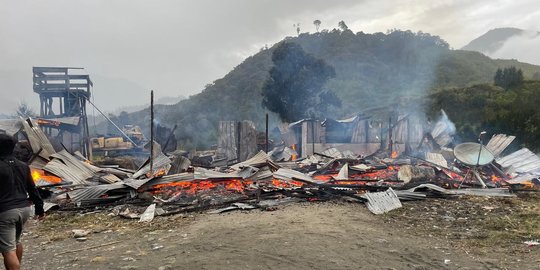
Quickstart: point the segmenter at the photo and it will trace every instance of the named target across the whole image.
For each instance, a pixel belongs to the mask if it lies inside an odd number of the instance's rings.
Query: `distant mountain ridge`
[[[517,28],[508,27],[506,28],[498,28],[492,29],[475,39],[470,42],[465,46],[461,49],[464,50],[475,51],[483,53],[487,55],[491,55],[501,48],[510,38],[523,35],[527,33],[525,30]],[[540,32],[537,32],[536,36],[540,35]]]
[[[157,98],[155,102],[156,105],[173,105],[187,98],[183,95],[178,95],[180,96],[173,97],[169,96]],[[130,113],[142,110],[149,107],[151,103],[148,103],[144,104],[134,105],[128,106],[124,106],[120,107],[110,113],[116,114],[119,114],[124,111]]]

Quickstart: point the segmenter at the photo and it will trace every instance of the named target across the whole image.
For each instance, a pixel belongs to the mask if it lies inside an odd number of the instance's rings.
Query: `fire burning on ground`
[[[62,179],[56,176],[48,174],[45,171],[37,169],[31,169],[31,175],[33,180],[36,184],[40,181],[44,181],[52,185],[59,184],[62,182]]]
[[[397,180],[397,174],[399,170],[399,166],[389,166],[385,169],[376,170],[360,173],[353,173],[348,176],[348,180],[352,180],[361,181],[361,180],[368,181],[391,180]],[[338,175],[337,173],[332,173],[328,174],[323,174],[312,177],[317,180],[324,181],[331,181],[329,182],[335,181]],[[355,183],[356,185],[359,183]]]
[[[253,182],[240,179],[230,179],[228,180],[195,180],[174,182],[170,183],[158,184],[151,187],[148,191],[155,195],[159,194],[174,193],[183,193],[193,195],[197,193],[219,188],[223,190],[228,192],[232,192],[243,193],[247,186],[249,186]]]
[[[152,172],[148,172],[146,175],[147,178],[157,177],[161,177],[167,174],[167,170],[164,168],[159,168],[158,170],[153,172],[153,175]]]
[[[139,192],[149,192],[153,195],[158,196],[165,199],[184,195],[194,197],[206,193],[219,193],[224,195],[229,194],[246,194],[246,192],[255,190],[259,187],[264,187],[265,190],[296,189],[306,186],[306,184],[300,181],[290,180],[282,180],[274,178],[269,181],[260,181],[257,183],[248,179],[222,179],[200,180],[190,180],[159,184],[140,189]]]
[[[304,186],[304,183],[297,181],[292,180],[290,181],[285,181],[277,179],[273,179],[272,182],[271,182],[274,187],[283,188],[296,188]]]

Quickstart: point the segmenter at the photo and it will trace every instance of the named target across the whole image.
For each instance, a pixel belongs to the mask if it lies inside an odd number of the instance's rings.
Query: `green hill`
[[[507,90],[488,84],[475,85],[471,87],[446,89],[432,93],[427,100],[430,115],[436,115],[441,109],[445,110],[449,117],[456,125],[458,133],[462,140],[474,141],[480,132],[484,130],[490,134],[503,133],[517,136],[518,144],[529,148],[534,151],[540,151],[540,105],[540,81],[526,81],[521,85]]]
[[[333,66],[336,72],[336,77],[328,81],[326,87],[332,90],[341,98],[343,106],[331,112],[330,117],[343,117],[369,108],[391,106],[397,102],[427,95],[438,89],[453,87],[465,87],[475,84],[492,82],[496,69],[512,65],[522,69],[526,78],[531,78],[535,72],[540,72],[540,67],[508,60],[493,60],[477,52],[454,50],[450,50],[448,44],[438,37],[423,33],[415,33],[408,31],[390,31],[385,34],[381,33],[368,34],[361,32],[355,34],[349,30],[334,30],[312,34],[301,34],[297,37],[287,37],[281,42],[295,42],[301,45],[305,51]],[[261,88],[272,65],[271,57],[274,46],[249,57],[224,77],[215,81],[201,92],[174,105],[156,107],[156,115],[160,123],[171,126],[178,123],[176,136],[185,147],[204,148],[216,143],[217,122],[221,120],[252,120],[262,129],[265,111],[261,105]],[[128,121],[147,127],[149,114],[147,110],[129,114]]]

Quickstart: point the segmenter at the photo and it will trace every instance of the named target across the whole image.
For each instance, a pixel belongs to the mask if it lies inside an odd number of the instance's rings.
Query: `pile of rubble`
[[[192,167],[190,159],[180,155],[164,155],[158,144],[154,144],[152,156],[136,170],[130,170],[116,166],[96,166],[79,154],[55,150],[43,132],[32,120],[22,121],[20,132],[24,132],[33,153],[29,162],[34,180],[46,199],[46,210],[54,208],[62,210],[107,209],[120,216],[150,220],[156,215],[168,215],[182,212],[212,209],[213,213],[242,209],[260,208],[270,210],[279,205],[302,201],[322,201],[338,199],[364,203],[375,215],[401,207],[401,201],[468,194],[494,196],[514,196],[511,191],[539,187],[540,158],[525,148],[505,156],[500,155],[513,140],[513,136],[495,135],[485,147],[495,156],[495,161],[476,170],[487,187],[483,188],[477,178],[471,177],[468,172],[471,168],[457,161],[451,151],[425,153],[422,158],[393,153],[381,152],[365,157],[331,148],[303,159],[289,160],[294,153],[289,150],[266,153],[262,151],[245,161],[233,165],[213,168]]]

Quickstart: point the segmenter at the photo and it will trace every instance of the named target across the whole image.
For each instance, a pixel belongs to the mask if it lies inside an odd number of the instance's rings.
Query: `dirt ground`
[[[52,214],[42,223],[31,222],[22,242],[27,246],[23,269],[540,269],[540,246],[527,246],[523,241],[540,239],[540,200],[538,195],[527,195],[520,198],[503,199],[496,198],[463,197],[451,199],[434,199],[404,203],[404,207],[384,215],[372,215],[363,204],[342,202],[298,203],[281,207],[274,211],[251,210],[218,214],[198,213],[156,218],[150,225],[101,213],[79,214],[73,213]],[[84,229],[92,231],[85,241],[78,241],[69,235],[72,229]]]

